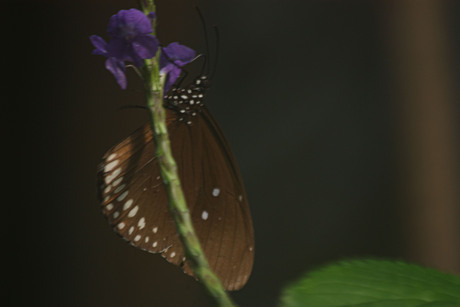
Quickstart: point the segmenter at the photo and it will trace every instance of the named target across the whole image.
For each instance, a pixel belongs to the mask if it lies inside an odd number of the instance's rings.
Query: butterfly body
[[[205,76],[199,76],[189,86],[173,88],[164,98],[164,105],[166,109],[168,132],[170,137],[172,152],[177,164],[180,179],[194,227],[211,268],[222,281],[225,288],[229,290],[239,290],[247,281],[252,269],[254,253],[254,237],[250,213],[246,195],[236,161],[222,132],[202,101],[210,81]],[[141,249],[154,253],[161,253],[166,260],[182,267],[187,274],[193,275],[186,258],[168,207],[168,199],[160,174],[152,133],[149,124],[145,124],[120,143],[109,150],[104,156],[98,172],[100,194],[103,212],[116,232],[131,244]]]

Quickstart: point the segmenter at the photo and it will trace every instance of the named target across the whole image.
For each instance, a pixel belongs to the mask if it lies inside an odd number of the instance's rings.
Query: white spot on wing
[[[119,196],[118,195],[117,201],[121,202],[122,201],[125,199],[128,194],[128,191],[130,190],[127,190],[124,192]]]
[[[111,203],[107,205],[106,208],[107,210],[111,211],[114,207],[115,206]]]
[[[142,229],[145,227],[145,219],[143,216],[138,222],[138,226],[141,230]]]
[[[205,209],[202,213],[201,217],[203,220],[207,220],[209,215],[207,211]]]
[[[129,235],[131,235],[132,234],[134,230],[134,226],[131,226],[129,230]]]
[[[109,172],[115,167],[119,164],[119,160],[115,160],[115,161],[109,163],[105,165],[104,170],[105,173]]]
[[[115,219],[119,217],[120,213],[117,211],[113,213],[113,218]]]
[[[139,206],[135,206],[128,214],[128,217],[133,217],[137,214],[139,207]]]
[[[124,177],[123,176],[119,178],[112,183],[113,186],[118,186],[116,185],[120,184]]]
[[[111,183],[113,179],[117,177],[121,172],[121,168],[119,168],[117,169],[109,175],[107,175],[104,179],[104,180],[106,184],[107,185]]]
[[[123,229],[126,225],[124,224],[126,223],[122,222],[118,224],[117,227],[119,230]]]
[[[158,227],[154,227],[153,230],[154,233],[157,233],[158,229]]]
[[[152,247],[156,247],[158,244],[158,243],[156,240],[152,245]]]
[[[114,154],[113,152],[107,159],[107,161],[109,161],[113,160],[116,156],[115,152]]]
[[[149,238],[147,235],[145,238],[145,243],[148,243],[149,239]]]
[[[140,240],[141,238],[141,234],[140,236],[139,234],[135,236],[134,241],[136,241],[136,242]]]
[[[130,208],[133,202],[133,199],[129,199],[123,206],[123,208],[122,208],[124,211]]]
[[[104,192],[106,194],[111,190],[112,186],[110,185],[109,185],[105,187]]]
[[[220,192],[220,189],[218,188],[214,188],[212,192],[212,195],[215,197],[219,196]]]
[[[111,174],[112,178],[112,179],[118,176],[121,172],[121,168],[119,168],[116,170]]]
[[[126,184],[123,184],[121,185],[115,189],[114,193],[118,193],[123,190],[126,186]]]
[[[173,251],[170,255],[171,258],[175,257],[176,253],[174,252]]]

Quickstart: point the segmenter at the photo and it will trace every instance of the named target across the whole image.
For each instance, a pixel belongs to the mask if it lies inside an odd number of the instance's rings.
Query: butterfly
[[[166,119],[173,155],[177,163],[179,176],[195,230],[210,266],[227,290],[239,290],[246,284],[252,270],[254,257],[254,234],[249,206],[241,175],[228,143],[217,123],[203,102],[210,80],[202,74],[186,87],[173,87],[163,98],[166,114]],[[148,122],[106,152],[98,168],[98,182],[102,211],[115,232],[132,245],[148,252],[161,254],[167,261],[181,267],[185,273],[193,276],[168,207],[168,199],[161,177],[151,128]]]

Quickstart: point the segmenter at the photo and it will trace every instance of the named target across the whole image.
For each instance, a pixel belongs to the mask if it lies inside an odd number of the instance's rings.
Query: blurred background
[[[241,168],[251,206],[256,236],[256,257],[252,275],[246,287],[232,295],[239,306],[275,306],[282,288],[308,271],[335,260],[368,257],[410,261],[460,275],[459,113],[460,5],[458,1],[422,0],[375,1],[185,0],[157,0],[159,38],[164,43],[176,41],[206,53],[202,26],[194,7],[198,5],[205,16],[210,32],[211,55],[215,44],[211,25],[217,25],[221,35],[219,58],[217,69],[206,103],[226,134]],[[148,254],[130,246],[113,233],[100,211],[96,188],[96,167],[105,151],[147,120],[147,112],[137,109],[120,110],[122,106],[143,104],[141,85],[133,71],[128,74],[128,90],[122,91],[105,68],[103,57],[91,55],[90,34],[105,36],[108,19],[119,10],[138,6],[136,1],[44,1],[9,1],[3,19],[4,49],[8,80],[2,106],[3,132],[9,144],[2,149],[14,162],[3,162],[12,171],[6,191],[17,197],[3,201],[7,223],[2,223],[6,237],[13,242],[5,247],[12,260],[5,265],[11,272],[11,278],[6,278],[9,305],[42,304],[49,306],[212,306],[199,284],[157,255]],[[190,68],[192,76],[199,73],[199,66]]]

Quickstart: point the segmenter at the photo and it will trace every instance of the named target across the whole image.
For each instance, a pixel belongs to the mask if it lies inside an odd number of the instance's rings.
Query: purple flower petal
[[[176,81],[179,77],[181,73],[181,69],[176,67],[174,69],[170,70],[167,74],[164,87],[164,92],[165,94],[169,91],[171,87]]]
[[[165,85],[164,89],[164,93],[167,93],[171,87],[179,77],[182,70],[181,67],[191,62],[195,57],[195,51],[192,49],[176,42],[173,42],[166,47],[162,48],[162,52],[160,58],[160,73],[166,75]]]
[[[113,74],[117,82],[122,89],[125,90],[127,86],[127,81],[125,73],[125,66],[123,62],[118,60],[114,58],[108,58],[105,63],[105,67]]]
[[[181,67],[191,62],[194,58],[196,54],[194,50],[186,46],[180,44],[176,42],[174,42],[163,48],[163,52],[166,54],[160,60],[160,69],[168,65],[175,65]]]
[[[110,18],[108,27],[107,31],[112,38],[121,37],[125,39],[131,39],[137,35],[145,35],[153,32],[153,30],[149,18],[142,12],[136,9],[132,9],[128,10],[121,10]]]
[[[144,59],[153,58],[157,52],[159,46],[159,42],[156,37],[149,35],[142,35],[144,36],[139,36],[134,39],[132,43],[132,46],[134,51],[140,58]]]
[[[153,32],[152,26],[150,20],[144,13],[139,10],[135,9],[131,9],[126,12],[125,16],[126,24],[129,25],[133,25],[135,29],[138,34],[149,34]]]
[[[121,61],[127,60],[127,58],[131,56],[132,49],[131,44],[132,43],[128,42],[122,38],[115,38],[111,40],[110,40],[108,44],[107,45],[107,51],[110,56],[110,57],[114,57]]]
[[[92,52],[93,54],[100,55],[106,55],[107,53],[107,48],[106,50],[107,44],[104,39],[99,36],[95,35],[91,35],[93,36],[90,36],[90,40],[93,45],[95,48]]]
[[[107,45],[108,56],[116,58],[119,61],[129,61],[133,63],[137,67],[141,67],[143,64],[143,58],[138,55],[134,48],[133,44],[128,42],[120,38],[112,39]]]

